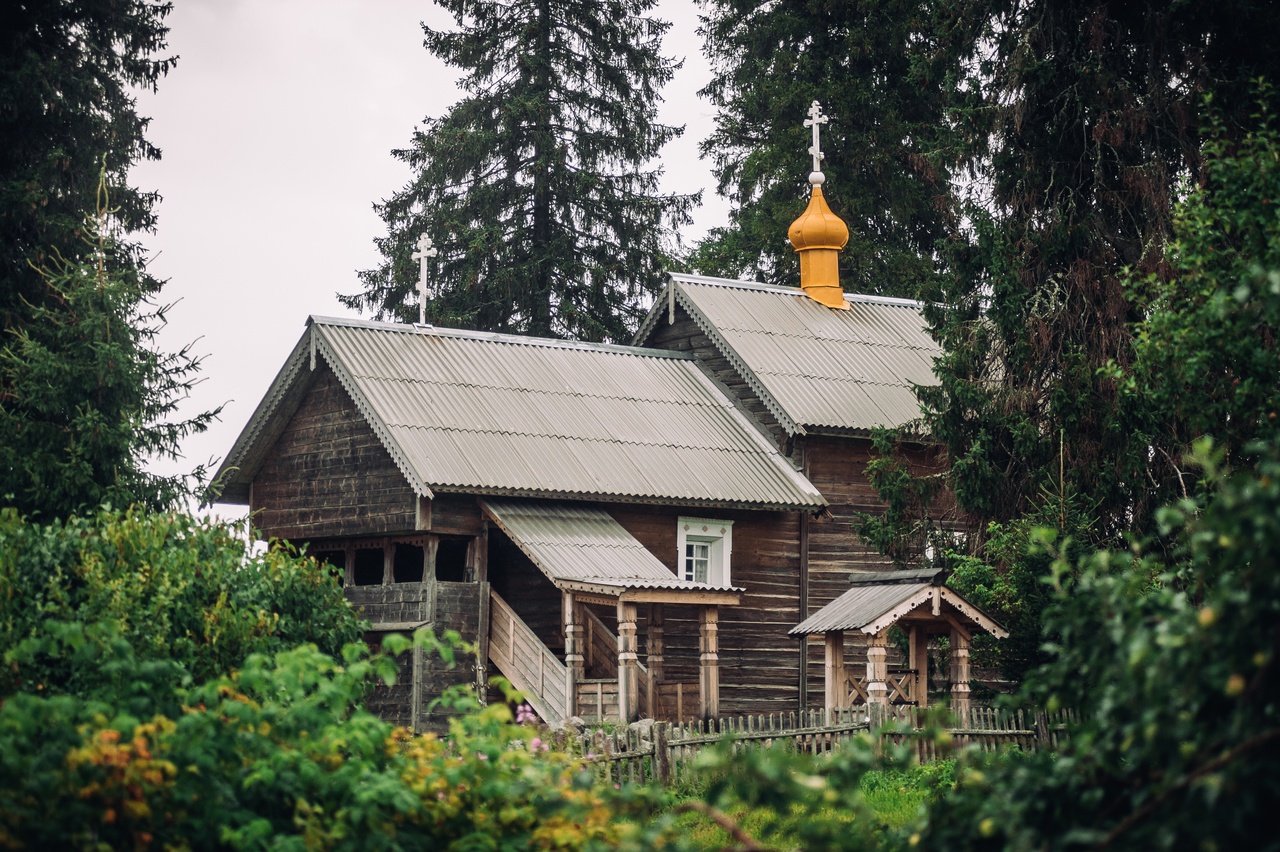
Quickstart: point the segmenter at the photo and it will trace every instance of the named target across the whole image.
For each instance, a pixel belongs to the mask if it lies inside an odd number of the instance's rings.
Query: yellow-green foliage
[[[655,829],[645,829],[640,819],[650,793],[600,783],[580,758],[548,749],[534,728],[512,724],[507,706],[472,706],[453,723],[447,742],[433,735],[413,736],[353,707],[370,677],[394,677],[394,667],[386,657],[365,658],[363,646],[352,645],[341,664],[310,646],[251,658],[237,675],[218,679],[191,691],[180,714],[140,716],[121,711],[119,702],[86,700],[75,696],[15,696],[0,708],[0,847],[52,848],[561,849],[655,848],[660,843]]]

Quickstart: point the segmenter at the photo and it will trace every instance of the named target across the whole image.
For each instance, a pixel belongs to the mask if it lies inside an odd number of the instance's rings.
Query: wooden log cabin
[[[890,567],[854,534],[855,512],[881,509],[865,474],[872,428],[905,424],[919,413],[912,385],[930,383],[937,348],[925,330],[918,303],[843,294],[834,276],[835,253],[848,237],[815,186],[810,206],[790,233],[802,260],[801,289],[675,274],[629,347],[409,325],[313,318],[218,473],[225,501],[247,504],[262,535],[302,543],[341,577],[349,600],[372,622],[371,638],[424,626],[457,630],[478,648],[468,665],[450,671],[420,652],[403,660],[400,684],[374,698],[383,715],[416,728],[433,726],[428,704],[448,683],[505,675],[544,718],[685,718],[790,711],[826,703],[823,635],[790,638],[789,631],[848,590],[850,571]],[[921,468],[934,463],[930,448],[910,449]]]

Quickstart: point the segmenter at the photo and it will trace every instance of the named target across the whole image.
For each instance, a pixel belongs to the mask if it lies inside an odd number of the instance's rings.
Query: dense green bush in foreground
[[[235,676],[219,678],[188,692],[182,712],[169,716],[121,709],[121,701],[18,695],[0,709],[0,846],[33,848],[350,849],[437,848],[496,849],[556,848],[581,849],[652,846],[639,820],[627,818],[644,793],[600,788],[578,760],[543,749],[534,729],[513,725],[506,705],[478,709],[453,723],[448,750],[434,734],[413,738],[353,706],[372,675],[391,677],[395,668],[387,658],[364,659],[361,646],[351,646],[341,664],[309,645],[273,655],[253,655]],[[121,664],[137,666],[125,647]]]
[[[106,647],[115,641],[127,644],[137,665],[176,664],[175,685],[188,675],[196,684],[230,672],[252,653],[276,651],[309,642],[336,658],[343,646],[360,638],[361,622],[346,603],[337,584],[308,559],[300,559],[281,546],[259,556],[248,556],[244,542],[226,527],[184,515],[110,512],[43,525],[28,523],[11,510],[0,510],[0,654],[0,699],[15,692],[92,694],[113,686],[108,679],[133,676],[111,663]]]

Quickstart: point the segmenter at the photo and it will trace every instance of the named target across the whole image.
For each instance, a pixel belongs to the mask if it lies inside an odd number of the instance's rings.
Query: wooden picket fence
[[[1056,748],[1064,737],[1067,727],[1079,718],[1069,709],[1053,713],[1018,711],[1008,712],[986,707],[972,707],[963,717],[950,719],[954,724],[945,728],[952,740],[944,744],[920,733],[925,721],[925,712],[913,706],[891,706],[877,709],[874,715],[874,729],[892,728],[881,734],[885,741],[900,744],[905,742],[912,746],[917,762],[926,763],[948,758],[961,748],[974,747],[984,751],[992,751],[1007,747],[1016,747],[1024,751]]]
[[[660,722],[611,731],[600,729],[578,733],[562,744],[574,749],[613,783],[674,783],[691,776],[699,750],[730,737],[735,750],[750,748],[784,748],[793,752],[820,755],[831,754],[860,733],[881,729],[884,742],[909,743],[918,761],[929,762],[948,757],[958,748],[971,745],[986,751],[1011,746],[1027,750],[1056,747],[1075,716],[1069,710],[1053,714],[997,711],[990,708],[974,708],[954,727],[946,728],[952,742],[944,746],[920,733],[924,713],[911,706],[872,708],[861,706],[833,711],[803,711],[797,713],[739,717],[676,725]]]

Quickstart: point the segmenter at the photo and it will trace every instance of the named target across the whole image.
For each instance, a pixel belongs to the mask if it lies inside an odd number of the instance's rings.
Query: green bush
[[[1220,849],[1274,845],[1273,809],[1280,796],[1280,675],[1280,445],[1250,447],[1262,460],[1255,470],[1225,477],[1203,443],[1197,460],[1221,489],[1202,507],[1191,499],[1159,511],[1156,519],[1165,540],[1156,556],[1136,544],[1128,551],[1101,551],[1072,566],[1062,559],[1054,567],[1055,600],[1044,616],[1051,662],[1028,678],[1023,699],[1050,708],[1072,706],[1084,715],[1059,753],[974,760],[961,767],[955,790],[940,799],[916,832],[920,849],[1065,849],[1089,846],[1154,849]]]
[[[0,709],[0,846],[33,848],[340,849],[576,849],[651,848],[658,843],[657,828],[644,829],[642,819],[653,799],[643,791],[600,784],[579,758],[548,749],[534,728],[515,725],[505,704],[482,708],[461,692],[447,697],[469,711],[452,721],[447,743],[432,734],[414,737],[358,708],[358,699],[370,677],[394,678],[395,667],[388,657],[367,658],[361,645],[348,646],[340,663],[310,645],[270,655],[253,654],[239,672],[190,690],[181,714],[159,715],[124,710],[119,696],[13,696]],[[142,665],[127,644],[116,647],[118,664],[136,669]]]
[[[103,511],[98,515],[42,525],[26,522],[12,510],[0,510],[0,646],[4,654],[0,677],[0,698],[17,693],[90,695],[110,686],[108,680],[119,667],[111,665],[105,645],[121,641],[132,648],[137,665],[177,664],[172,676],[176,685],[186,673],[196,684],[230,672],[254,652],[272,652],[309,642],[335,658],[343,646],[360,638],[362,626],[334,581],[310,559],[302,559],[282,545],[256,557],[247,553],[244,541],[225,526],[179,514]]]

